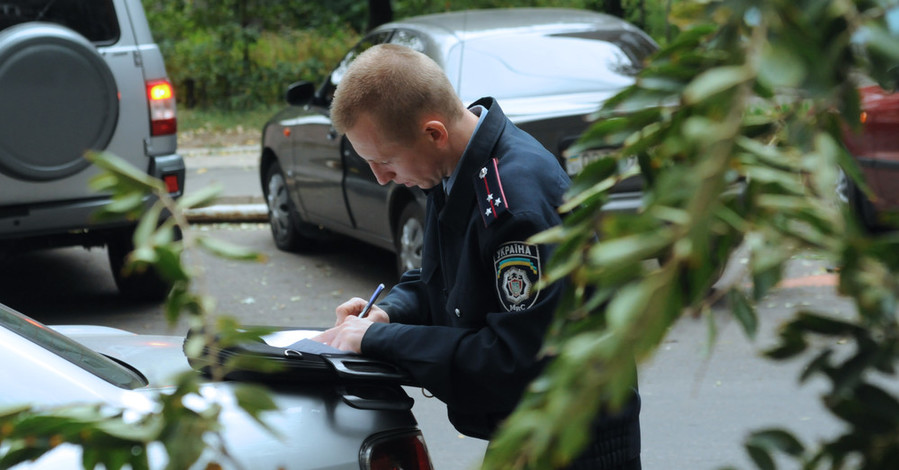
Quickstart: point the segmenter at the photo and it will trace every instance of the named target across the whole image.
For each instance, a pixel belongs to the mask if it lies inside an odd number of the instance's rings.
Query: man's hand
[[[339,326],[350,316],[358,316],[364,309],[367,303],[365,299],[355,297],[343,303],[336,308],[336,312],[337,320],[335,326]],[[386,312],[375,305],[373,305],[366,318],[374,322],[378,322],[389,323],[389,318]]]
[[[373,305],[366,318],[362,319],[357,317],[364,309],[367,301],[360,298],[353,298],[337,307],[336,311],[337,317],[336,326],[316,336],[311,339],[345,351],[361,353],[361,343],[365,333],[373,322],[389,323],[389,318],[385,311]]]

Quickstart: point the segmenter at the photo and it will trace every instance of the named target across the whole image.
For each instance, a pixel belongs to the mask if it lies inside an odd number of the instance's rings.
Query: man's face
[[[370,166],[379,184],[384,185],[391,181],[410,187],[415,186],[426,189],[439,185],[444,175],[440,167],[439,159],[432,141],[424,130],[409,143],[397,143],[387,138],[378,131],[378,127],[368,114],[362,114],[352,128],[346,131],[346,136],[356,151]]]

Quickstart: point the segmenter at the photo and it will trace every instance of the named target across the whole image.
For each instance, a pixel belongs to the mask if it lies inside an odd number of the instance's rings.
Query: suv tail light
[[[174,92],[171,82],[165,79],[146,82],[147,89],[151,122],[151,136],[158,136],[174,134],[177,132],[176,110]]]
[[[430,459],[424,440],[419,430],[411,432],[381,434],[367,440],[360,451],[360,465],[363,470],[433,470]]]

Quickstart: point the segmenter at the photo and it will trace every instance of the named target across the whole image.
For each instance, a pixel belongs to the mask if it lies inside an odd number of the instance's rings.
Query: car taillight
[[[369,439],[364,443],[360,453],[360,465],[363,470],[433,470],[428,452],[423,437],[419,431],[413,432],[382,434]]]
[[[173,85],[167,80],[163,79],[146,82],[149,104],[151,123],[151,136],[157,136],[175,134],[177,130],[176,109]]]

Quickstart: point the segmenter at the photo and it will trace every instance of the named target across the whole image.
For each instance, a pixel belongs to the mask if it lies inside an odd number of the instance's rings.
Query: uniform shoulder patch
[[[505,196],[499,174],[497,160],[496,158],[492,158],[487,163],[479,172],[475,179],[474,184],[481,215],[486,228],[488,227],[504,213],[508,210],[508,202]]]
[[[497,294],[500,304],[508,311],[521,311],[532,307],[537,299],[538,293],[535,287],[541,275],[541,267],[538,246],[522,242],[508,242],[499,246],[494,255]]]

